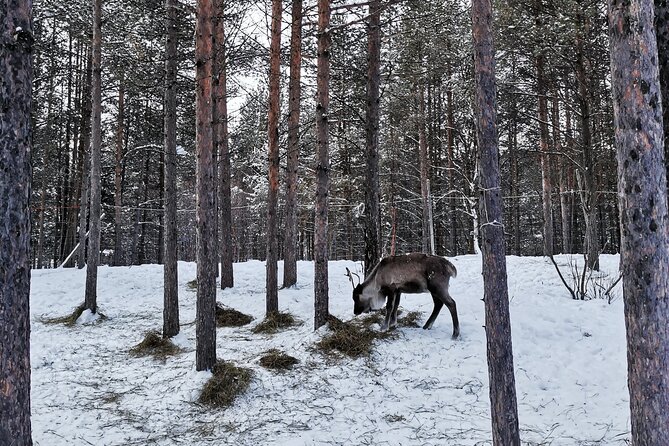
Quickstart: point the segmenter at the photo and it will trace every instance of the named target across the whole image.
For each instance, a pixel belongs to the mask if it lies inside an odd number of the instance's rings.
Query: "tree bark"
[[[177,93],[176,89],[178,66],[178,60],[177,0],[165,0],[166,14],[165,73],[164,153],[165,151],[164,176],[165,197],[164,204],[164,223],[165,227],[164,248],[164,298],[163,321],[163,337],[169,338],[178,334],[180,330],[179,321],[178,290],[178,272],[177,263],[178,257],[177,242],[178,238],[177,229],[177,154],[176,150],[177,138]]]
[[[0,64],[3,68],[0,72],[0,103],[4,104],[0,118],[0,215],[0,306],[0,442],[14,446],[32,446],[31,430],[30,381],[30,317],[29,306],[31,267],[30,261],[31,131],[33,65],[32,58],[34,37],[33,33],[31,0],[16,0],[0,2]]]
[[[118,98],[118,111],[116,137],[116,158],[114,182],[115,187],[114,200],[115,207],[114,211],[115,233],[114,265],[119,266],[123,264],[122,237],[122,186],[124,134],[124,106],[125,94],[124,75],[122,74],[120,80]]]
[[[658,52],[659,66],[659,75],[662,100],[663,116],[664,150],[665,160],[669,160],[669,4],[667,0],[655,0],[655,26]],[[667,173],[669,173],[669,164],[666,163]]]
[[[369,22],[367,47],[368,51],[368,64],[366,93],[367,97],[366,118],[366,169],[365,192],[365,216],[364,223],[365,243],[364,266],[365,275],[381,260],[381,228],[380,205],[379,168],[379,120],[380,98],[381,18],[381,0],[372,0],[369,4]]]
[[[417,91],[419,150],[420,177],[422,213],[422,252],[430,254],[434,254],[431,243],[433,228],[431,225],[430,216],[429,164],[428,148],[425,125],[425,108],[424,87],[421,82],[416,85]]]
[[[85,255],[86,251],[88,211],[90,183],[90,153],[91,111],[92,106],[90,89],[92,82],[92,51],[88,49],[87,54],[86,72],[82,96],[83,98],[81,121],[81,127],[79,149],[79,161],[80,168],[78,173],[80,186],[79,202],[79,223],[78,234],[79,246],[77,256],[77,268],[82,269],[86,264],[86,259]]]
[[[216,294],[216,256],[217,247],[215,241],[215,189],[214,180],[212,78],[213,70],[213,0],[198,0],[197,5],[196,38],[196,149],[197,153],[196,174],[197,207],[196,214],[197,249],[196,356],[196,371],[210,370],[216,362],[216,337],[215,316]]]
[[[215,123],[215,139],[217,147],[218,161],[218,200],[220,209],[219,228],[219,236],[220,250],[219,254],[221,265],[221,289],[234,287],[233,262],[231,185],[231,165],[229,149],[228,128],[227,93],[227,72],[224,9],[225,4],[224,0],[216,0],[216,6],[214,65],[216,83],[214,89],[216,118]]]
[[[330,24],[330,0],[318,0],[317,65],[317,90],[316,123],[317,150],[316,159],[316,191],[314,225],[314,252],[315,274],[314,278],[315,308],[314,327],[318,329],[327,322],[329,311],[328,282],[328,262],[329,258],[328,247],[328,201],[330,177],[329,147],[328,128],[330,64],[330,55],[331,37],[329,28]]]
[[[611,54],[612,90],[618,166],[618,187],[621,221],[623,268],[623,292],[627,333],[628,385],[630,396],[632,445],[657,446],[669,444],[669,324],[669,274],[669,233],[663,134],[663,120],[657,54],[656,38],[653,26],[653,2],[649,0],[608,0]]]
[[[101,37],[102,15],[102,0],[93,0],[93,33],[92,48],[91,121],[90,192],[90,208],[86,284],[84,308],[89,310],[93,313],[97,313],[97,276],[100,253],[100,223],[101,201],[101,110]]]
[[[294,286],[297,281],[297,253],[298,249],[297,236],[298,231],[297,218],[297,187],[299,163],[300,140],[299,136],[300,124],[301,83],[302,35],[302,0],[292,0],[291,53],[289,91],[288,144],[286,175],[286,191],[285,206],[286,212],[284,250],[284,265],[283,288]]]
[[[568,197],[569,195],[567,183],[567,173],[569,166],[569,160],[566,156],[566,151],[562,144],[561,138],[559,104],[557,90],[555,90],[553,95],[552,106],[552,120],[554,147],[555,152],[565,154],[560,156],[558,165],[559,165],[558,179],[560,195],[561,228],[562,238],[562,253],[570,253],[572,244],[571,239],[571,219],[569,202]]]
[[[488,367],[489,373],[493,442],[494,446],[509,446],[520,445],[510,323],[503,224],[502,199],[499,171],[495,71],[495,60],[492,27],[492,0],[472,0],[472,11],[474,50],[474,70],[476,85],[477,138],[479,147],[480,216],[483,268],[485,315]]]
[[[266,276],[266,314],[278,311],[278,273],[277,269],[278,253],[278,227],[277,209],[279,182],[279,135],[278,130],[280,110],[279,92],[280,74],[280,53],[282,4],[281,0],[272,0],[272,18],[271,35],[268,110],[269,108],[268,125],[268,160],[269,164],[268,175],[269,186],[268,190]]]

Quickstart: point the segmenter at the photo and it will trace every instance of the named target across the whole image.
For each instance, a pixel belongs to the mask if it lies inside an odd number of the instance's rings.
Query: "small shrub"
[[[299,362],[297,359],[280,351],[276,349],[271,349],[264,354],[260,359],[260,364],[264,367],[269,369],[280,370],[286,370],[291,368]]]
[[[159,332],[151,331],[146,334],[144,339],[137,345],[130,350],[130,354],[134,356],[152,356],[158,359],[164,359],[169,356],[172,356],[181,352],[181,349],[172,343],[170,339],[163,338]]]
[[[204,387],[198,401],[203,404],[213,407],[220,408],[228,407],[233,403],[237,396],[243,393],[248,389],[253,375],[251,370],[246,368],[238,367],[229,362],[221,361],[217,361],[212,370],[212,376]]]
[[[253,328],[252,332],[257,334],[261,333],[266,334],[273,334],[283,329],[293,327],[302,323],[289,313],[280,311],[278,312],[270,312],[265,319]]]
[[[216,308],[216,321],[217,327],[237,327],[246,325],[250,323],[253,319],[253,317],[240,312],[236,310],[231,308],[225,307],[217,303]]]

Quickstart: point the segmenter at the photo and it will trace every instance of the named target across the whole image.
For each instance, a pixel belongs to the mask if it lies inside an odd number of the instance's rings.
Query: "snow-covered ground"
[[[457,302],[461,326],[461,339],[451,340],[451,316],[444,309],[430,332],[417,328],[400,328],[399,339],[379,342],[371,359],[329,361],[310,348],[327,330],[313,331],[313,264],[301,261],[297,288],[279,291],[280,307],[303,319],[304,325],[272,336],[253,334],[250,329],[264,317],[265,263],[252,261],[235,265],[236,288],[219,292],[218,301],[256,317],[250,326],[217,330],[218,357],[253,369],[256,376],[249,390],[228,410],[211,410],[194,403],[208,374],[194,372],[195,293],[185,285],[196,276],[194,263],[179,263],[181,333],[177,340],[187,351],[164,362],[128,356],[128,350],[140,341],[146,331],[162,327],[162,266],[101,267],[98,291],[100,310],[110,318],[105,322],[69,327],[40,323],[41,316],[63,316],[83,301],[85,270],[33,270],[31,307],[32,317],[32,390],[33,434],[36,445],[260,445],[485,445],[491,442],[480,257],[464,256],[451,259],[458,269],[458,278],[451,281],[451,293]],[[623,308],[620,297],[610,305],[605,300],[572,301],[549,262],[542,258],[508,257],[509,290],[519,413],[523,443],[563,445],[624,444],[630,439]],[[350,285],[344,274],[345,267],[354,268],[354,262],[339,261],[330,263],[330,312],[344,320],[353,317]],[[259,356],[269,348],[278,348],[302,361],[288,373],[273,373],[258,365]],[[406,295],[401,302],[404,309],[423,311],[423,322],[433,307],[429,295]],[[602,256],[602,268],[616,277],[617,256]],[[568,258],[559,256],[558,261],[565,265]]]

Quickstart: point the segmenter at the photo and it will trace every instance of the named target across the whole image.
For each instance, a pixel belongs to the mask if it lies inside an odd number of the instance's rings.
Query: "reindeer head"
[[[364,312],[370,312],[370,306],[365,304],[361,298],[363,291],[363,287],[359,275],[351,272],[347,267],[346,269],[346,275],[349,279],[353,288],[354,314],[358,315]],[[355,276],[358,280],[357,286],[355,283],[353,276]]]

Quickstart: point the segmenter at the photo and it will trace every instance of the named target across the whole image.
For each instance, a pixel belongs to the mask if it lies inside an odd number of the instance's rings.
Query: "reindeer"
[[[453,325],[453,340],[459,336],[459,325],[456,304],[448,292],[449,280],[457,276],[457,271],[454,265],[443,257],[418,253],[387,257],[381,260],[372,270],[366,279],[362,282],[357,274],[353,273],[347,268],[347,275],[353,287],[354,315],[379,310],[386,304],[386,313],[385,320],[381,327],[382,331],[395,327],[397,323],[397,311],[402,293],[419,293],[430,292],[434,303],[434,309],[422,329],[430,329],[444,304],[448,307],[452,317]],[[356,286],[353,279],[354,274],[359,280]]]

